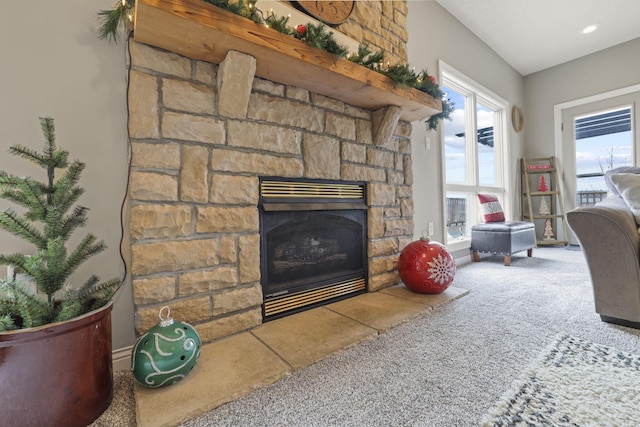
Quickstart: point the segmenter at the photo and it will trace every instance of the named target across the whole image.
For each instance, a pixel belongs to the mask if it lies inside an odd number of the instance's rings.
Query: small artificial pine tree
[[[543,192],[545,192],[549,190],[547,186],[546,181],[544,176],[541,176],[539,182],[538,191]]]
[[[543,239],[546,240],[553,240],[554,236],[552,225],[550,219],[546,219],[544,225],[544,229],[543,234],[545,238]]]
[[[77,160],[69,163],[69,152],[56,147],[53,118],[41,118],[40,122],[46,141],[42,154],[20,145],[10,147],[10,153],[26,159],[43,168],[47,172],[48,182],[39,182],[29,177],[17,177],[0,170],[0,197],[24,208],[25,212],[21,214],[9,208],[0,213],[0,228],[34,245],[37,251],[31,256],[18,253],[0,255],[0,265],[11,265],[20,273],[32,279],[40,293],[46,294],[46,298],[30,291],[14,277],[0,280],[0,331],[14,329],[35,327],[50,323],[68,320],[105,305],[121,285],[120,279],[99,283],[99,278],[92,274],[80,288],[65,290],[66,296],[57,302],[55,295],[65,284],[74,271],[90,257],[104,250],[106,246],[90,234],[86,235],[72,252],[68,253],[65,245],[76,228],[86,225],[87,207],[76,206],[69,212],[84,191],[77,184],[85,165]],[[59,169],[66,169],[61,177],[56,179],[55,171]]]
[[[544,197],[542,197],[540,201],[539,212],[540,215],[550,215],[550,209]]]

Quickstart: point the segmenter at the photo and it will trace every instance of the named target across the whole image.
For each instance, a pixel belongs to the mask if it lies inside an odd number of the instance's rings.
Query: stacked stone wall
[[[130,47],[132,64],[129,94],[129,127],[131,139],[130,224],[136,331],[141,334],[157,323],[160,307],[169,305],[174,318],[194,324],[204,342],[208,342],[254,327],[262,322],[262,291],[260,283],[259,176],[275,176],[366,181],[368,193],[369,290],[374,291],[399,283],[397,260],[400,249],[412,240],[413,222],[410,123],[400,121],[389,139],[374,142],[373,133],[382,118],[372,112],[296,87],[283,85],[253,77],[251,73],[234,73],[233,66],[193,60],[131,41]],[[357,2],[358,9],[378,7],[392,13],[405,2]],[[229,63],[250,66],[252,58],[239,54]]]
[[[406,27],[408,9],[405,0],[400,1],[382,0],[357,0],[353,12],[347,21],[337,26],[337,30],[360,42],[369,44],[373,51],[385,50],[385,59],[391,64],[406,63],[408,59],[406,48],[406,44],[408,40],[408,33]]]

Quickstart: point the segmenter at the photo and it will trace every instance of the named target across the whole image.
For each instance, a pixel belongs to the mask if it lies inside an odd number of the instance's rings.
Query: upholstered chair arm
[[[575,209],[567,213],[567,221],[580,243],[591,274],[596,310],[600,315],[640,323],[640,270],[639,259],[640,235],[634,218],[623,200],[618,197],[610,197],[594,206]]]

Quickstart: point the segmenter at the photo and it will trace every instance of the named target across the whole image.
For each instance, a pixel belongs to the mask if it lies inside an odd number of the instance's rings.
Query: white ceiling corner
[[[640,0],[435,0],[489,46],[508,63],[524,76],[589,54],[636,38],[640,37]],[[581,30],[589,24],[601,24],[600,28],[592,34],[582,35]]]

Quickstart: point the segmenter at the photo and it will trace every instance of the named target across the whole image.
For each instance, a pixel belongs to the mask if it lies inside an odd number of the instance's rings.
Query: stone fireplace
[[[168,304],[174,317],[193,324],[205,343],[255,327],[264,321],[263,303],[280,291],[264,293],[265,271],[261,269],[261,255],[266,248],[261,240],[261,182],[266,177],[320,183],[342,181],[361,184],[367,196],[358,208],[336,220],[347,224],[347,232],[357,221],[365,221],[361,265],[367,285],[352,292],[375,291],[399,283],[396,265],[400,250],[413,239],[413,219],[411,148],[411,124],[403,119],[388,122],[389,109],[369,110],[295,86],[274,82],[240,70],[255,70],[255,58],[231,50],[221,64],[198,60],[132,41],[129,86],[129,127],[131,140],[130,219],[132,270],[136,329],[141,334],[157,322],[159,308]],[[345,256],[335,235],[310,233],[306,241],[297,241],[298,250],[311,250],[308,245],[324,245],[324,251],[335,251],[338,258]],[[377,14],[379,25],[384,14],[380,6],[396,15],[406,14],[405,2],[357,2],[357,9]],[[293,217],[288,219],[303,232],[309,217]],[[350,281],[358,274],[350,272],[339,280]],[[407,37],[393,41],[403,47]],[[392,122],[392,129],[380,130]]]

